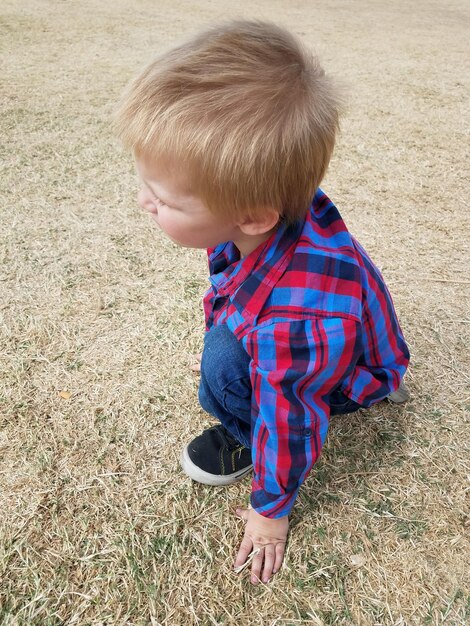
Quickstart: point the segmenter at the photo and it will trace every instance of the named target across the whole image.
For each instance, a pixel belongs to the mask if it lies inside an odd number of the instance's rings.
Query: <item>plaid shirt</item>
[[[328,396],[339,387],[345,395],[367,408],[397,389],[409,362],[409,353],[398,322],[390,294],[379,271],[356,240],[349,233],[337,209],[322,191],[318,190],[305,220],[289,227],[281,225],[271,237],[243,259],[232,241],[208,250],[211,286],[203,299],[207,331],[214,325],[227,324],[251,358],[252,406],[251,432],[254,472],[252,485],[251,504],[257,512],[267,517],[276,518],[287,515],[292,507],[300,487],[318,458],[327,433],[329,418]]]

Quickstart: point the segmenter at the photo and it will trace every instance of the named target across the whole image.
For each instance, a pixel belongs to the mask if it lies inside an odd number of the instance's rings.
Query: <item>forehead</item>
[[[135,159],[136,163],[136,167],[139,175],[145,182],[151,186],[157,186],[173,196],[181,198],[194,199],[195,197],[194,188],[187,172],[183,164],[175,161],[161,160],[157,160],[141,155],[136,155]]]

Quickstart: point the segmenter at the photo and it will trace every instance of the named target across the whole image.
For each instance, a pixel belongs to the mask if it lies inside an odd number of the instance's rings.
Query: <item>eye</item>
[[[152,201],[157,209],[162,207],[177,211],[180,209],[179,208],[169,205],[164,202],[156,195],[154,190],[145,182],[144,183],[144,184],[147,190],[150,194]]]
[[[161,200],[159,198],[155,197],[155,202],[156,200],[157,207],[164,207],[172,211],[180,211],[181,209],[172,205],[169,205],[165,203]]]
[[[159,198],[152,193],[152,199],[154,204],[157,209],[160,208],[164,207],[165,208],[171,208]]]
[[[150,194],[152,202],[154,203],[157,208],[160,207],[167,207],[168,205],[163,202],[159,197],[155,195],[155,193],[151,187],[146,183],[144,181],[144,185],[148,193]]]

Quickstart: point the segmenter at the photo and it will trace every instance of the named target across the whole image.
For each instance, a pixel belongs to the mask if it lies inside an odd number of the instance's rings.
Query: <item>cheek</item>
[[[175,236],[187,230],[184,220],[181,216],[168,209],[167,207],[163,207],[159,210],[158,217],[158,223],[161,229],[165,232],[170,236]]]
[[[159,210],[158,220],[158,224],[161,230],[175,242],[183,246],[198,247],[202,234],[201,229],[201,225],[194,220],[188,219],[188,216],[181,213],[163,209]]]

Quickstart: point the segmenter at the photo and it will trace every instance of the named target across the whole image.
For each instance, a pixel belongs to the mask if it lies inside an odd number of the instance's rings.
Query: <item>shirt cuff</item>
[[[250,500],[252,508],[259,514],[265,517],[275,519],[283,517],[288,515],[293,507],[299,490],[279,495],[270,493],[259,487],[253,479],[252,487],[252,491]]]

